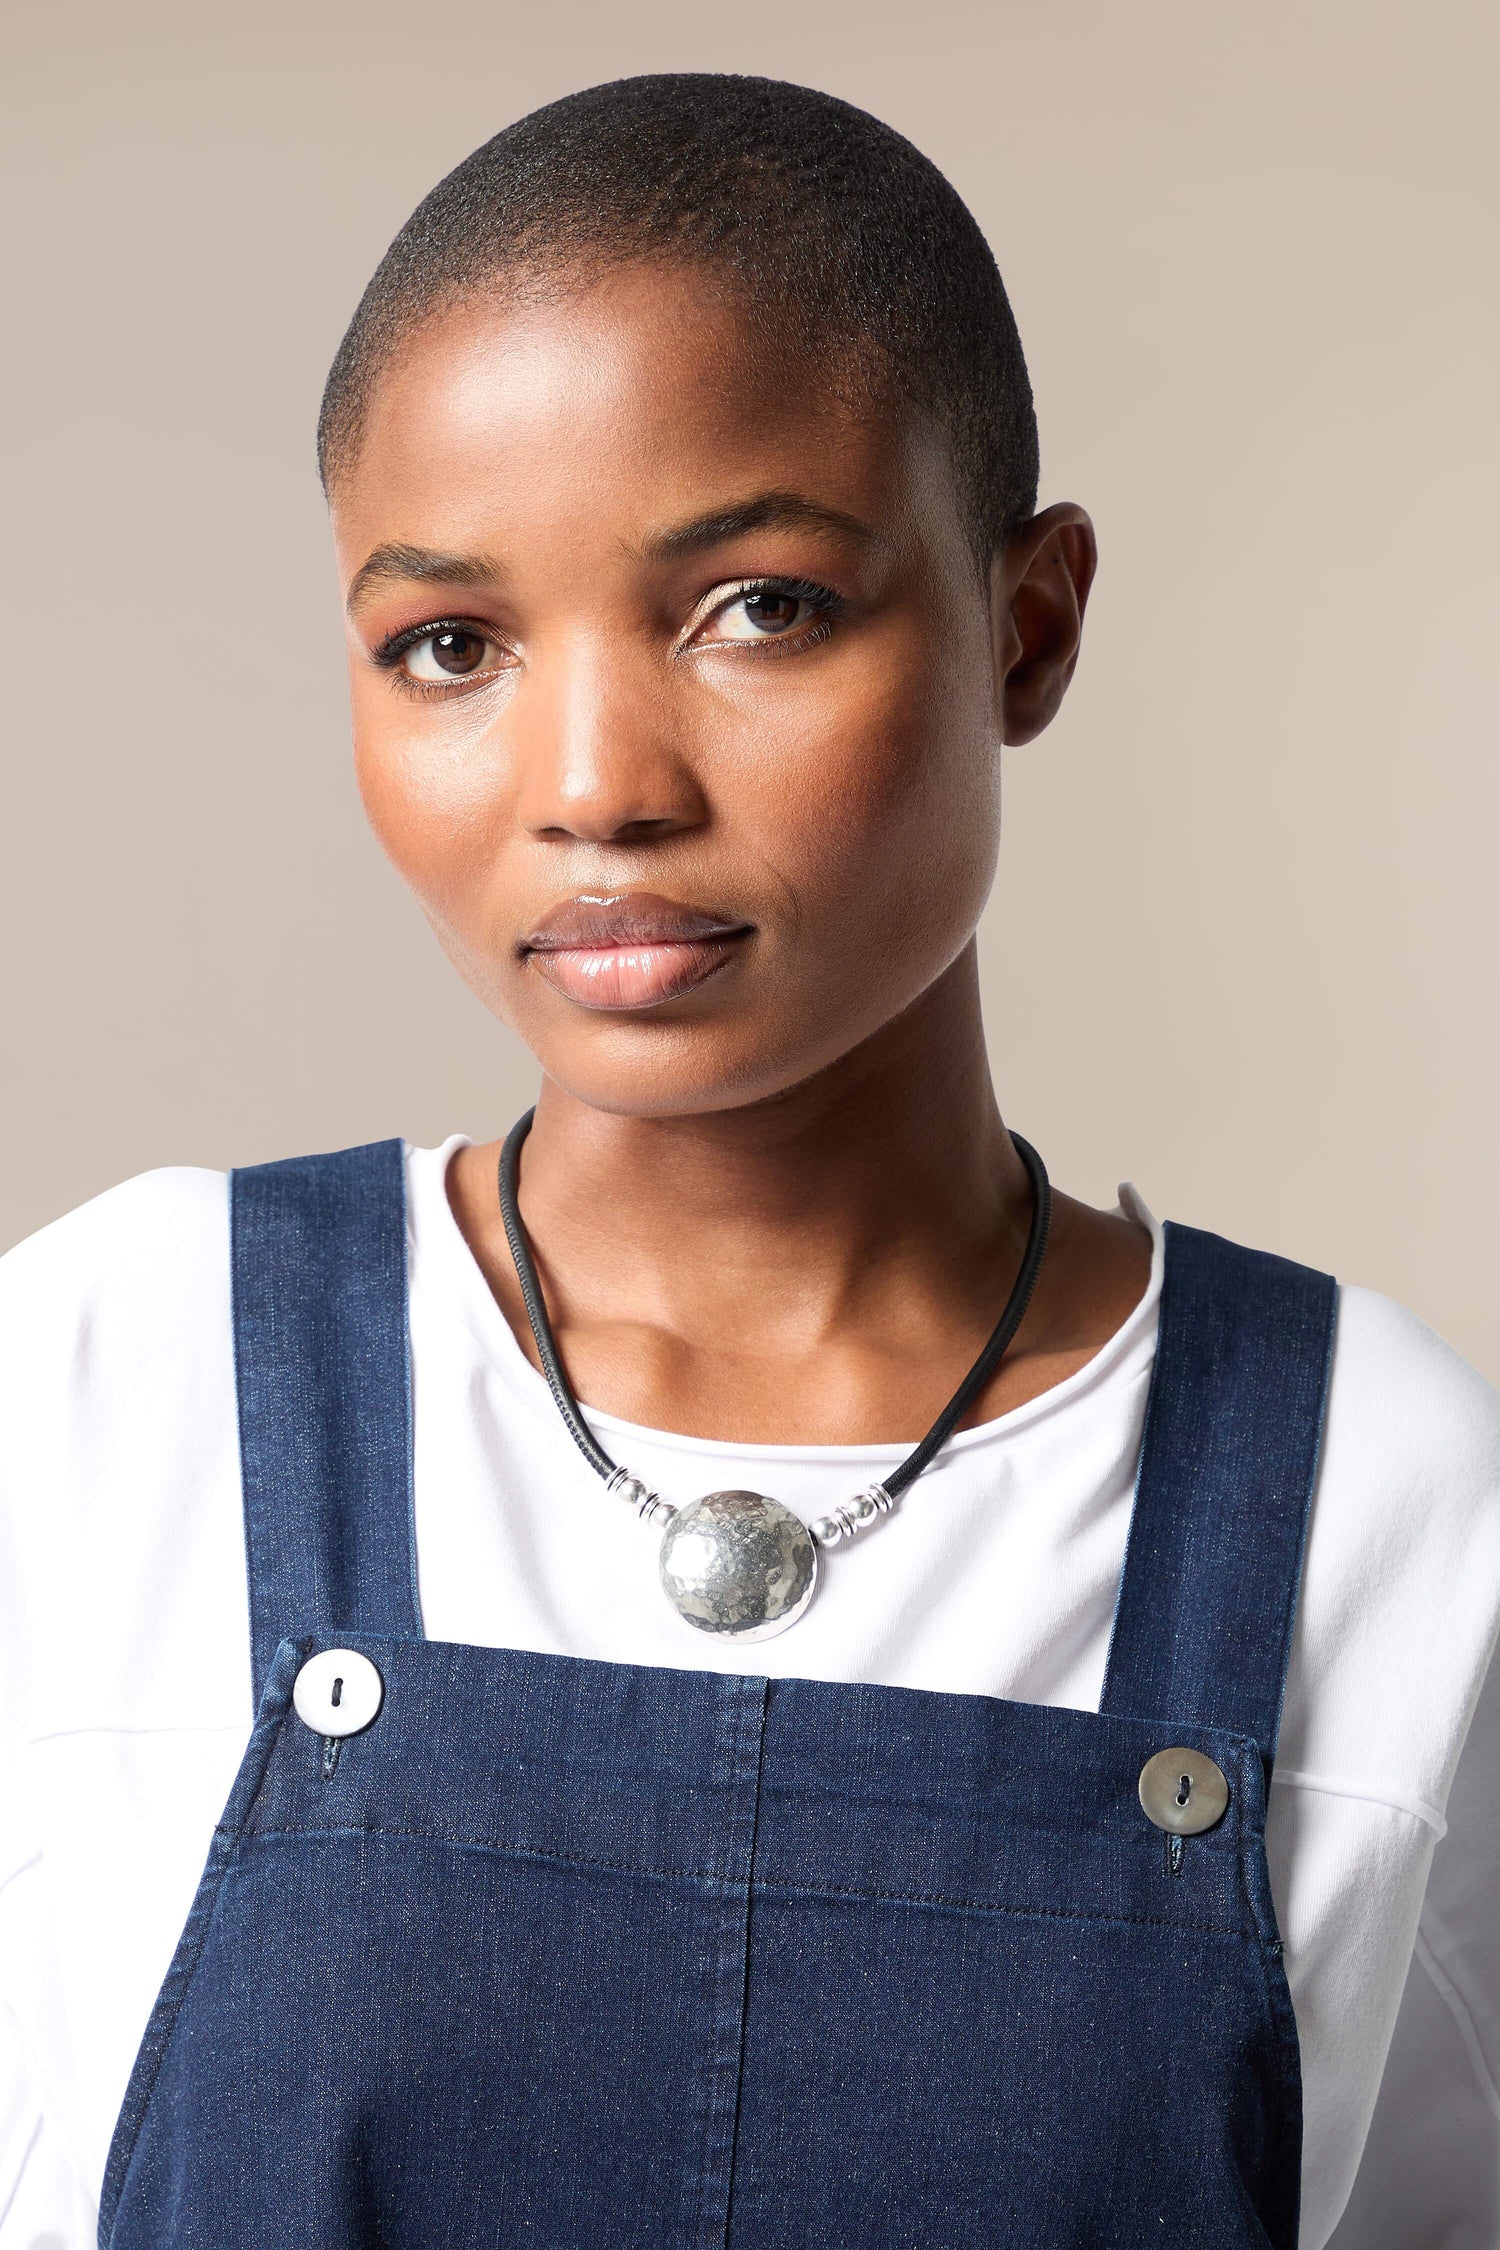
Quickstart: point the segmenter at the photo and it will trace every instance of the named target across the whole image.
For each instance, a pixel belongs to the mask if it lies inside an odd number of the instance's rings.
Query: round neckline
[[[446,1186],[447,1166],[459,1149],[473,1145],[469,1135],[452,1134],[434,1148],[406,1144],[409,1237],[417,1270],[433,1253],[444,1278],[443,1296],[519,1404],[563,1430],[547,1380],[530,1361],[496,1300],[453,1213]],[[1131,1182],[1119,1186],[1119,1210],[1148,1229],[1152,1242],[1151,1268],[1145,1290],[1124,1321],[1083,1366],[1059,1383],[1001,1415],[954,1432],[941,1450],[944,1455],[995,1444],[1064,1410],[1111,1378],[1150,1368],[1161,1292],[1164,1246],[1162,1228]],[[579,1400],[580,1409],[592,1427],[619,1435],[612,1452],[649,1447],[704,1459],[835,1465],[868,1462],[890,1465],[906,1456],[917,1439],[840,1444],[803,1444],[706,1438],[642,1424]],[[1137,1371],[1124,1366],[1134,1353],[1141,1360]]]

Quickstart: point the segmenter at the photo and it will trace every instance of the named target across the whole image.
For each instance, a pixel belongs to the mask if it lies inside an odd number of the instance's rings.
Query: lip
[[[555,906],[520,944],[520,953],[555,990],[589,1009],[622,1011],[656,1006],[687,993],[725,966],[752,931],[750,925],[648,892],[583,894]]]

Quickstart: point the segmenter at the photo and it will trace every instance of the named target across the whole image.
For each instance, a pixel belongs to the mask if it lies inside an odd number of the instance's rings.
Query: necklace
[[[1052,1198],[1046,1170],[1037,1152],[1017,1134],[1010,1135],[1032,1185],[1032,1213],[1025,1251],[1005,1309],[978,1357],[924,1438],[888,1476],[808,1525],[783,1503],[767,1495],[741,1490],[715,1491],[680,1506],[663,1498],[603,1452],[583,1418],[558,1352],[517,1202],[518,1159],[536,1112],[521,1116],[504,1141],[499,1166],[500,1210],[541,1366],[565,1426],[610,1493],[632,1505],[642,1522],[663,1527],[658,1567],[663,1590],[687,1624],[718,1637],[746,1642],[767,1639],[797,1622],[813,1598],[819,1578],[820,1552],[858,1535],[883,1516],[936,1455],[995,1370],[1022,1321],[1045,1254]]]

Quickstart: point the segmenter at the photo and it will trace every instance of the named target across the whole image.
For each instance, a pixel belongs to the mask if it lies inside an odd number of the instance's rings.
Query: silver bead
[[[616,1468],[605,1484],[606,1493],[618,1497],[634,1509],[640,1520],[649,1523],[667,1523],[677,1512],[675,1504],[665,1500],[631,1472],[623,1468]]]
[[[711,1493],[678,1509],[663,1536],[659,1557],[662,1586],[682,1617],[699,1630],[733,1640],[754,1641],[769,1638],[798,1621],[812,1599],[818,1575],[818,1546],[801,1519],[775,1499],[751,1492],[735,1490]]]
[[[822,1546],[831,1547],[846,1539],[851,1539],[892,1508],[894,1503],[884,1486],[876,1483],[850,1501],[839,1504],[811,1525],[812,1536]]]

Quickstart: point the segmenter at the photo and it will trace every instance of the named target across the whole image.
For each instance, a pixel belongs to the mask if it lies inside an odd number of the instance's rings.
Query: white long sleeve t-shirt
[[[107,2147],[138,2042],[173,1952],[251,1725],[250,1659],[232,1349],[227,1191],[223,1174],[179,1168],[142,1175],[74,1212],[0,1260],[0,2250],[92,2250]],[[1500,1690],[1487,1676],[1500,1613],[1500,1396],[1413,1316],[1372,1292],[1345,1287],[1268,1827],[1270,1869],[1301,2043],[1305,2110],[1303,2246],[1320,2250],[1339,2222],[1338,2250],[1495,2250],[1500,2232]],[[626,1662],[882,1683],[1097,1709],[1155,1345],[1161,1262],[1160,1233],[1130,1189],[1121,1201],[1157,1238],[1150,1288],[1127,1322],[1085,1368],[1040,1398],[954,1438],[888,1521],[837,1559],[811,1612],[789,1635],[744,1649],[691,1637],[655,1588],[654,1540],[603,1495],[485,1285],[450,1212],[443,1179],[458,1138],[408,1156],[418,1576],[431,1637]],[[729,1445],[649,1430],[595,1414],[603,1444],[671,1497],[738,1484],[776,1492],[808,1518],[890,1469],[906,1448]]]

